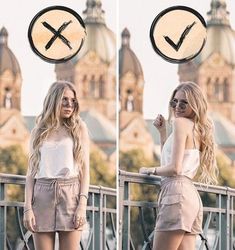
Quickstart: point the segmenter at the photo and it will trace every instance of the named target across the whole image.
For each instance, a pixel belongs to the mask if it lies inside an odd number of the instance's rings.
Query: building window
[[[229,102],[229,98],[230,100],[229,95],[229,84],[227,78],[224,79],[223,88],[223,98],[224,102]]]
[[[126,109],[129,113],[130,112],[134,111],[134,98],[132,94],[132,90],[128,89],[127,92],[126,108]]]
[[[90,81],[90,92],[89,90],[90,97],[95,97],[96,88],[95,84],[96,86],[95,82],[95,78],[93,74]]]
[[[136,132],[134,132],[134,138],[137,138],[138,137],[138,133]]]
[[[218,78],[217,78],[215,83],[214,86],[214,101],[217,101],[222,102],[223,100],[223,91],[222,87],[223,87],[221,83],[220,85]]]
[[[100,76],[99,83],[99,96],[100,98],[104,98],[105,96],[105,83],[103,77],[104,76]]]
[[[210,102],[212,98],[212,91],[211,86],[212,86],[211,82],[211,78],[208,78],[206,83],[207,93],[207,97]]]
[[[4,106],[7,110],[8,109],[12,108],[12,94],[10,89],[9,88],[5,88],[4,104]]]
[[[87,80],[87,75],[84,75],[82,81],[84,84]]]

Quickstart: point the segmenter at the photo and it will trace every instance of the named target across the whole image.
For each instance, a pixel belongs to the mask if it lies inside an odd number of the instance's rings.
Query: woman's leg
[[[156,231],[154,237],[153,246],[153,250],[177,250],[181,243],[185,234],[185,231],[181,230],[176,230],[172,231]]]
[[[80,245],[81,235],[82,231],[79,231],[75,230],[77,231],[72,231],[68,232],[64,231],[65,232],[60,231],[59,234],[59,250],[76,250],[80,249]]]
[[[179,250],[195,250],[196,240],[196,235],[190,234],[185,234],[181,243],[178,249]]]
[[[34,242],[35,250],[54,250],[55,238],[55,232],[45,232],[41,233],[33,233],[33,238]]]

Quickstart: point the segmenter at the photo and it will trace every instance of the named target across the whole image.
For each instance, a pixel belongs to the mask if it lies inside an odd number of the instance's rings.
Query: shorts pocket
[[[160,204],[165,205],[170,205],[180,203],[182,200],[182,195],[180,194],[176,194],[174,195],[168,195],[164,197],[162,197],[162,199],[160,203]]]

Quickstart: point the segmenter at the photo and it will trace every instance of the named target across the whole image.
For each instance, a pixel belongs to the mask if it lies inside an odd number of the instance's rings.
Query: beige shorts
[[[79,203],[80,183],[79,185],[78,177],[67,179],[46,179],[44,178],[36,179],[35,182],[32,203],[32,208],[35,216],[36,224],[35,232],[45,232],[66,231],[83,230],[80,228],[75,230],[73,220],[75,213],[75,211]]]
[[[202,233],[203,208],[200,196],[191,179],[185,176],[178,176],[174,177],[168,177],[163,180],[161,185],[161,189],[158,200],[158,213],[157,217],[155,231],[162,231],[183,230],[187,232],[187,233],[196,234]]]

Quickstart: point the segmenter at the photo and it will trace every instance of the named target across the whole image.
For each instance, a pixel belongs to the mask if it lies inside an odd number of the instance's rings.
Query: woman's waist
[[[168,184],[169,183],[182,181],[181,182],[187,183],[191,185],[194,185],[192,179],[187,176],[183,175],[177,175],[175,176],[170,176],[162,178],[161,183],[161,187],[162,187]]]
[[[65,185],[69,184],[78,183],[79,181],[79,177],[77,176],[73,176],[75,177],[63,178],[64,177],[58,178],[44,178],[46,177],[39,178],[35,178],[35,184],[51,185],[56,183],[61,185]]]

